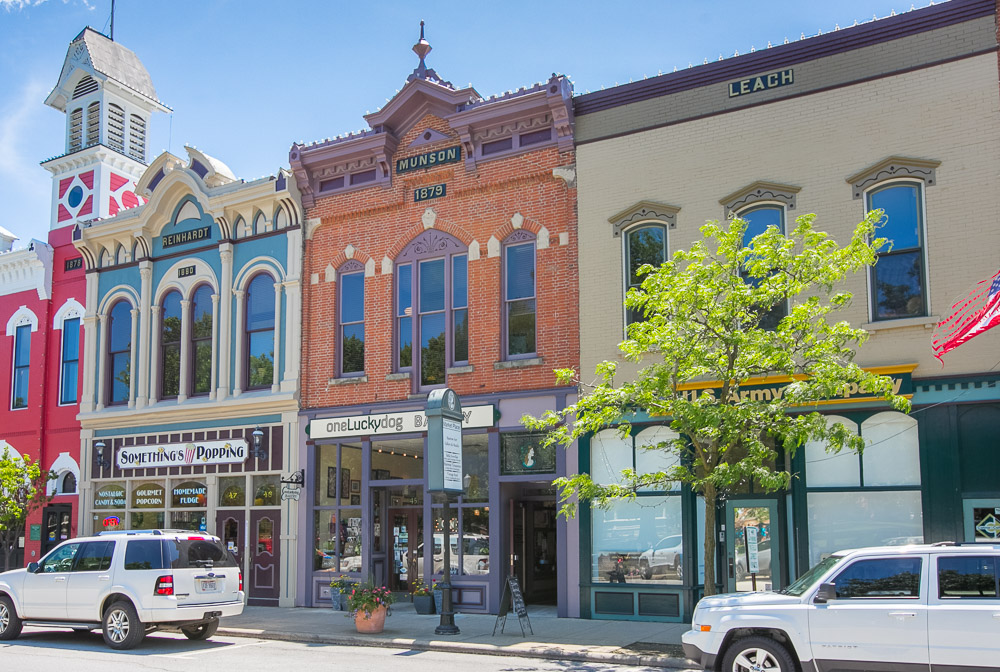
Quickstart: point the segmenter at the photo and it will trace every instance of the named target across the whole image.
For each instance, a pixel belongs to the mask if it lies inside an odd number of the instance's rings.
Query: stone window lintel
[[[898,156],[891,156],[845,179],[852,187],[853,199],[861,199],[865,190],[877,183],[890,179],[900,177],[910,177],[920,179],[928,186],[936,185],[936,168],[941,165],[941,161]]]
[[[630,225],[644,221],[658,221],[663,224],[669,229],[675,229],[677,225],[676,217],[681,208],[649,200],[643,200],[612,216],[608,220],[613,226],[613,237],[620,237],[622,230]]]

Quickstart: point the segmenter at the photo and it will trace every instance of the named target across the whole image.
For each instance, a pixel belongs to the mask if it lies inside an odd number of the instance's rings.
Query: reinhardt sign
[[[416,410],[372,415],[364,415],[319,419],[313,420],[309,426],[309,435],[311,439],[337,438],[364,435],[380,435],[427,431],[428,426],[427,417],[423,410]],[[494,423],[493,405],[466,407],[462,409],[463,417],[462,428],[492,427]]]
[[[247,460],[247,442],[243,439],[233,439],[222,441],[210,441],[181,444],[172,444],[156,446],[137,446],[123,447],[118,450],[116,462],[119,469],[130,469],[154,467],[188,466],[193,465],[238,463]]]

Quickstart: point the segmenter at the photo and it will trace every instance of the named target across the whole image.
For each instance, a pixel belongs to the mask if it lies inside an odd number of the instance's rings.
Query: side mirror
[[[31,562],[27,565],[26,569],[28,573],[37,573],[39,566],[37,562]]]
[[[837,598],[835,584],[831,583],[822,583],[813,601],[817,604],[824,604],[831,600],[835,600]]]

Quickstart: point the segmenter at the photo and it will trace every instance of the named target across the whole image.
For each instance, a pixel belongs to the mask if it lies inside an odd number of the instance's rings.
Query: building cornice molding
[[[238,397],[230,397],[220,401],[211,401],[206,398],[189,399],[179,404],[176,400],[162,401],[139,410],[109,406],[99,411],[82,412],[76,416],[81,424],[81,430],[99,430],[138,427],[153,425],[171,425],[209,421],[218,421],[221,426],[232,422],[233,418],[245,415],[260,415],[290,412],[299,413],[298,393],[290,392],[255,396],[251,393],[244,393]]]
[[[47,300],[51,295],[53,254],[53,249],[47,244],[33,239],[28,247],[0,254],[0,295],[9,295],[35,290],[40,300]]]

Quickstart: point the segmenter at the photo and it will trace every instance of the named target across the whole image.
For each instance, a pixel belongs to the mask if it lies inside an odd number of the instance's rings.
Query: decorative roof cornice
[[[46,243],[32,239],[26,248],[0,253],[0,295],[10,295],[32,290],[36,291],[40,300],[47,300],[51,295],[53,248]]]
[[[583,115],[735,79],[825,57],[914,35],[993,14],[996,10],[995,0],[951,0],[946,2],[914,10],[789,43],[772,47],[603,90],[577,96],[574,100],[575,115]]]

